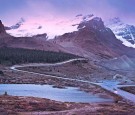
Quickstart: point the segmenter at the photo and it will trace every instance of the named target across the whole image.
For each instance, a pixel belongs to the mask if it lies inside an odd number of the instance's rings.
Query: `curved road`
[[[38,64],[34,63],[36,64],[31,64],[17,65],[10,67],[11,70],[23,72],[28,73],[39,75],[45,75],[55,78],[67,80],[73,81],[77,81],[85,83],[88,83],[100,86],[101,87],[104,89],[105,89],[122,97],[128,100],[130,100],[130,101],[135,103],[135,95],[120,89],[120,87],[122,87],[135,86],[135,85],[118,85],[119,83],[115,81],[111,81],[107,80],[109,81],[104,81],[100,83],[97,83],[83,80],[75,79],[60,77],[54,75],[42,74],[39,73],[26,71],[17,69],[18,67],[22,67],[37,66],[53,66],[60,65],[75,61],[80,60],[80,61],[84,60],[88,60],[84,58],[79,58],[77,59],[71,59],[67,61],[57,63],[51,64],[41,64],[43,63]]]
[[[105,89],[118,95],[126,99],[131,101],[131,102],[135,103],[135,95],[133,94],[120,89],[120,87],[126,87],[131,86],[135,86],[135,85],[118,85],[119,83],[115,81],[106,81],[102,83],[98,83],[98,85]]]

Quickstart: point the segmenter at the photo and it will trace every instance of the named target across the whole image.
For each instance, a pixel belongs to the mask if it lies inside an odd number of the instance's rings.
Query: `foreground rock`
[[[135,106],[123,102],[117,103],[88,103],[90,104],[84,103],[67,103],[54,101],[46,99],[37,98],[31,97],[23,97],[11,96],[7,96],[1,95],[0,98],[0,115],[38,115],[134,115],[135,113]]]
[[[30,97],[19,97],[15,96],[1,95],[0,97],[0,115],[1,115],[1,113],[5,113],[14,114],[17,112],[21,112],[28,111],[26,112],[35,111],[58,111],[65,110],[69,109],[71,105],[69,105],[66,103],[58,102],[47,99],[38,98]]]

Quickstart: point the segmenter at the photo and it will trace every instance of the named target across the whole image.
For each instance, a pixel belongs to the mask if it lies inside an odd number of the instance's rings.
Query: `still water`
[[[53,88],[53,86],[51,85],[42,85],[26,84],[0,84],[0,94],[4,94],[5,90],[9,95],[18,96],[30,96],[34,97],[47,98],[53,100],[65,102],[112,102],[113,100],[111,99],[100,97],[91,93],[88,93],[81,91],[77,88],[71,87],[67,87],[64,89],[57,88]]]

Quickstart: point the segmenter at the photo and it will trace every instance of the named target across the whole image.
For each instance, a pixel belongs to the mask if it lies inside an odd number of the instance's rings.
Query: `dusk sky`
[[[119,17],[125,22],[131,24],[135,24],[135,10],[134,3],[135,5],[135,0],[0,0],[0,18],[4,24],[5,25],[10,26],[15,24],[22,18],[26,21],[24,25],[22,26],[21,31],[25,31],[25,29],[32,28],[30,29],[34,28],[33,26],[34,24],[36,29],[39,26],[43,26],[43,28],[47,27],[45,28],[47,29],[40,29],[42,30],[41,34],[44,31],[58,31],[57,34],[59,34],[62,30],[58,29],[61,28],[66,29],[72,31],[72,29],[65,25],[71,25],[78,22],[74,19],[77,14],[83,14],[83,16],[90,14],[94,14],[96,16],[102,17],[103,21],[104,20],[115,17]],[[69,21],[73,21],[72,23]],[[18,32],[16,31],[14,30],[14,32]],[[17,31],[20,32],[20,30]],[[55,33],[56,32],[52,33],[55,34]],[[60,27],[55,27],[58,26]]]

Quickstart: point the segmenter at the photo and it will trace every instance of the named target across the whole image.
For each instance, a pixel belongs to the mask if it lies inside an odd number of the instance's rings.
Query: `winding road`
[[[120,89],[120,87],[125,87],[134,86],[135,88],[135,85],[119,85],[119,82],[113,81],[105,81],[105,82],[97,84],[98,85],[107,90],[120,96],[126,99],[131,101],[131,102],[135,103],[135,95],[133,94]]]
[[[86,60],[88,59],[82,58],[78,58],[76,59],[71,59],[67,61],[57,63],[51,64],[41,64],[43,63],[35,64],[37,63],[33,64],[27,64],[19,65],[15,65],[9,68],[14,71],[18,71],[32,74],[41,75],[46,75],[53,78],[63,79],[64,80],[77,81],[85,83],[88,83],[100,86],[101,87],[104,89],[116,94],[126,99],[131,101],[131,102],[135,103],[135,95],[120,89],[120,87],[122,87],[135,86],[135,85],[117,85],[120,83],[116,81],[111,80],[113,81],[105,80],[107,81],[103,81],[100,83],[92,82],[83,80],[75,79],[60,77],[54,75],[42,74],[34,72],[25,71],[23,70],[19,70],[18,67],[20,68],[21,67],[39,66],[53,66],[60,65],[75,61],[80,60],[78,61]]]

